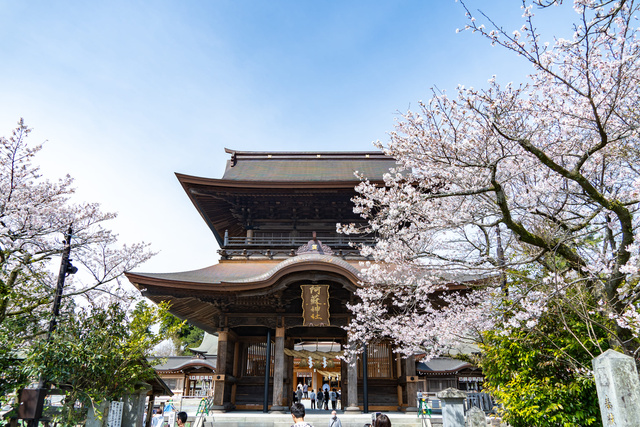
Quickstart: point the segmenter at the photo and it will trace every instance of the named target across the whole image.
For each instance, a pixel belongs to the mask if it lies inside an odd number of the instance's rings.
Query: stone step
[[[241,427],[245,426],[260,427],[289,427],[294,423],[290,414],[266,414],[256,413],[252,414],[244,413],[231,413],[218,414],[211,416],[205,418],[205,427],[212,425],[216,427]],[[442,426],[441,417],[433,417],[423,424],[422,420],[413,415],[400,413],[385,413],[390,419],[393,427],[438,427]],[[365,414],[340,414],[339,416],[343,427],[362,427],[367,423],[371,423],[371,415]],[[330,414],[309,414],[304,419],[314,427],[325,427],[329,425]],[[189,417],[188,421],[195,425],[195,417]]]

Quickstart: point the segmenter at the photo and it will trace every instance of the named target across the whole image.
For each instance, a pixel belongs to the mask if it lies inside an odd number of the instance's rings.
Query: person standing
[[[332,409],[335,412],[336,407],[337,403],[337,395],[336,390],[334,387],[330,393],[330,399],[332,407]]]
[[[305,410],[304,406],[300,403],[294,403],[290,408],[292,416],[294,423],[291,427],[314,427],[308,423],[304,421],[305,414]]]
[[[383,414],[379,414],[376,418],[373,424],[373,427],[391,427],[391,423],[390,420],[387,415]]]
[[[309,397],[308,394],[308,385],[305,381],[305,384],[303,386],[303,396],[304,398],[308,398]]]
[[[314,389],[312,389],[310,395],[310,405],[311,403],[310,409],[316,409],[316,394],[314,391]]]
[[[296,392],[297,401],[301,403],[302,398],[303,394],[302,389],[301,387],[297,389]]]
[[[161,427],[164,421],[164,418],[162,414],[162,409],[156,409],[151,421],[151,426],[154,427]]]
[[[337,416],[337,414],[335,410],[333,410],[331,416],[329,423],[329,427],[342,427],[341,421],[340,420]]]
[[[317,409],[322,409],[323,407],[323,393],[322,389],[319,389],[317,393]]]
[[[188,416],[186,412],[180,411],[182,412],[178,412],[176,416],[177,426],[180,427],[185,427],[185,424],[187,420]]]
[[[328,404],[329,406],[329,398],[330,400],[328,389],[325,389],[324,392],[323,399],[324,405],[324,409],[327,410],[329,409]]]

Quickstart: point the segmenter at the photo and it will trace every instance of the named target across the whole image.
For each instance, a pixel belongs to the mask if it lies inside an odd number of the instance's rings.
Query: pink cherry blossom
[[[397,167],[384,176],[384,186],[376,186],[365,178],[356,189],[355,209],[367,222],[366,226],[339,225],[344,233],[372,233],[379,238],[375,246],[361,249],[372,260],[365,271],[359,302],[351,306],[355,318],[348,329],[354,343],[377,339],[392,339],[403,353],[425,352],[430,356],[440,355],[476,337],[486,328],[534,327],[549,305],[561,300],[578,309],[586,324],[593,321],[587,313],[611,319],[610,338],[629,354],[637,354],[640,327],[638,278],[640,230],[639,210],[640,148],[640,45],[637,1],[575,1],[576,25],[572,40],[557,39],[551,44],[543,43],[535,28],[533,10],[524,4],[524,24],[513,34],[467,11],[468,28],[531,62],[532,72],[526,84],[500,84],[494,75],[483,89],[458,87],[455,93],[433,90],[433,98],[401,116],[388,142],[375,145],[397,161]]]

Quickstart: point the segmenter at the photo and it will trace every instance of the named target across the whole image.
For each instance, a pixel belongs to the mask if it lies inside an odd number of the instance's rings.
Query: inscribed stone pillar
[[[85,423],[85,427],[103,427],[107,426],[108,414],[110,404],[109,400],[98,403],[97,408],[100,415],[99,417],[94,409],[93,405],[89,405],[87,419]]]
[[[273,392],[273,401],[271,409],[271,412],[282,413],[287,409],[283,406],[284,402],[284,381],[285,359],[284,351],[285,331],[285,327],[276,328],[274,363]]]
[[[122,420],[121,426],[143,427],[145,419],[144,416],[146,405],[147,392],[151,391],[151,386],[146,383],[139,383],[135,393],[126,396],[123,400],[124,404]]]
[[[640,384],[637,369],[633,358],[612,350],[608,350],[601,355],[592,360],[596,385],[603,426],[629,427],[638,425],[640,418]]]
[[[348,382],[347,387],[347,398],[348,400],[347,405],[346,412],[360,412],[360,408],[358,407],[358,403],[357,384],[358,380],[357,363],[357,357],[354,355],[348,363],[347,370],[348,370],[348,374],[347,378]]]
[[[442,413],[443,427],[464,427],[465,423],[464,414],[464,402],[467,394],[462,391],[452,388],[448,388],[436,394],[436,395],[442,402]]]
[[[417,397],[418,383],[417,381],[418,377],[416,371],[416,364],[414,356],[408,356],[405,361],[406,382],[407,398],[407,405],[406,412],[417,412]]]
[[[474,406],[467,412],[467,427],[487,427],[486,417],[484,412],[479,408]]]

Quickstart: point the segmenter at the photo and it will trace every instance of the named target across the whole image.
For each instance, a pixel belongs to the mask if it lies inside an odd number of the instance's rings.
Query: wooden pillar
[[[272,355],[271,352],[271,331],[269,328],[267,331],[266,346],[266,361],[264,379],[263,407],[263,412],[268,414],[268,395],[270,374],[271,360]]]
[[[394,355],[396,363],[396,378],[401,379],[402,371],[402,356],[398,353],[394,353]],[[403,386],[399,383],[397,387],[398,401],[398,407],[401,408],[403,407]]]
[[[213,410],[221,412],[228,410],[231,406],[230,397],[231,399],[231,387],[233,377],[232,373],[228,371],[231,366],[229,358],[233,355],[231,349],[229,339],[233,337],[233,332],[225,331],[218,331],[218,347],[216,367],[216,373],[214,376],[214,401]]]
[[[346,412],[360,412],[360,409],[358,405],[358,399],[357,386],[358,380],[357,361],[357,357],[353,354],[350,361],[348,361],[347,372],[348,376],[347,381],[347,398],[348,400],[347,405]]]
[[[290,406],[293,401],[293,396],[294,388],[296,387],[294,374],[294,357],[285,355],[284,360],[284,367],[285,375],[284,373],[285,381],[284,379],[285,389],[284,395],[285,397],[285,406]],[[285,347],[290,349],[294,348],[294,340],[291,338],[285,338]]]
[[[153,414],[153,409],[155,400],[155,396],[152,392],[149,396],[149,401],[147,407],[147,412],[144,424],[144,427],[151,427],[151,422]]]
[[[340,362],[340,379],[341,377],[340,387],[342,391],[341,395],[339,399],[340,406],[342,409],[346,409],[349,406],[347,402],[349,402],[348,391],[349,376],[348,373],[348,363],[342,359]],[[344,345],[342,343],[342,348]]]
[[[236,340],[234,347],[233,370],[233,377],[238,378],[240,374],[239,372],[240,354],[240,342]],[[234,406],[236,402],[237,383],[233,383],[231,391],[231,402]]]
[[[363,378],[363,410],[366,414],[369,412],[368,399],[368,347],[366,343],[363,346],[362,356]]]
[[[273,393],[273,399],[271,412],[284,413],[286,409],[284,405],[284,381],[285,359],[284,349],[285,333],[285,328],[283,327],[276,328],[274,359]]]
[[[406,409],[407,412],[417,412],[417,395],[418,377],[416,371],[416,365],[414,356],[408,356],[405,361],[406,382],[407,398],[407,403],[408,407]]]

